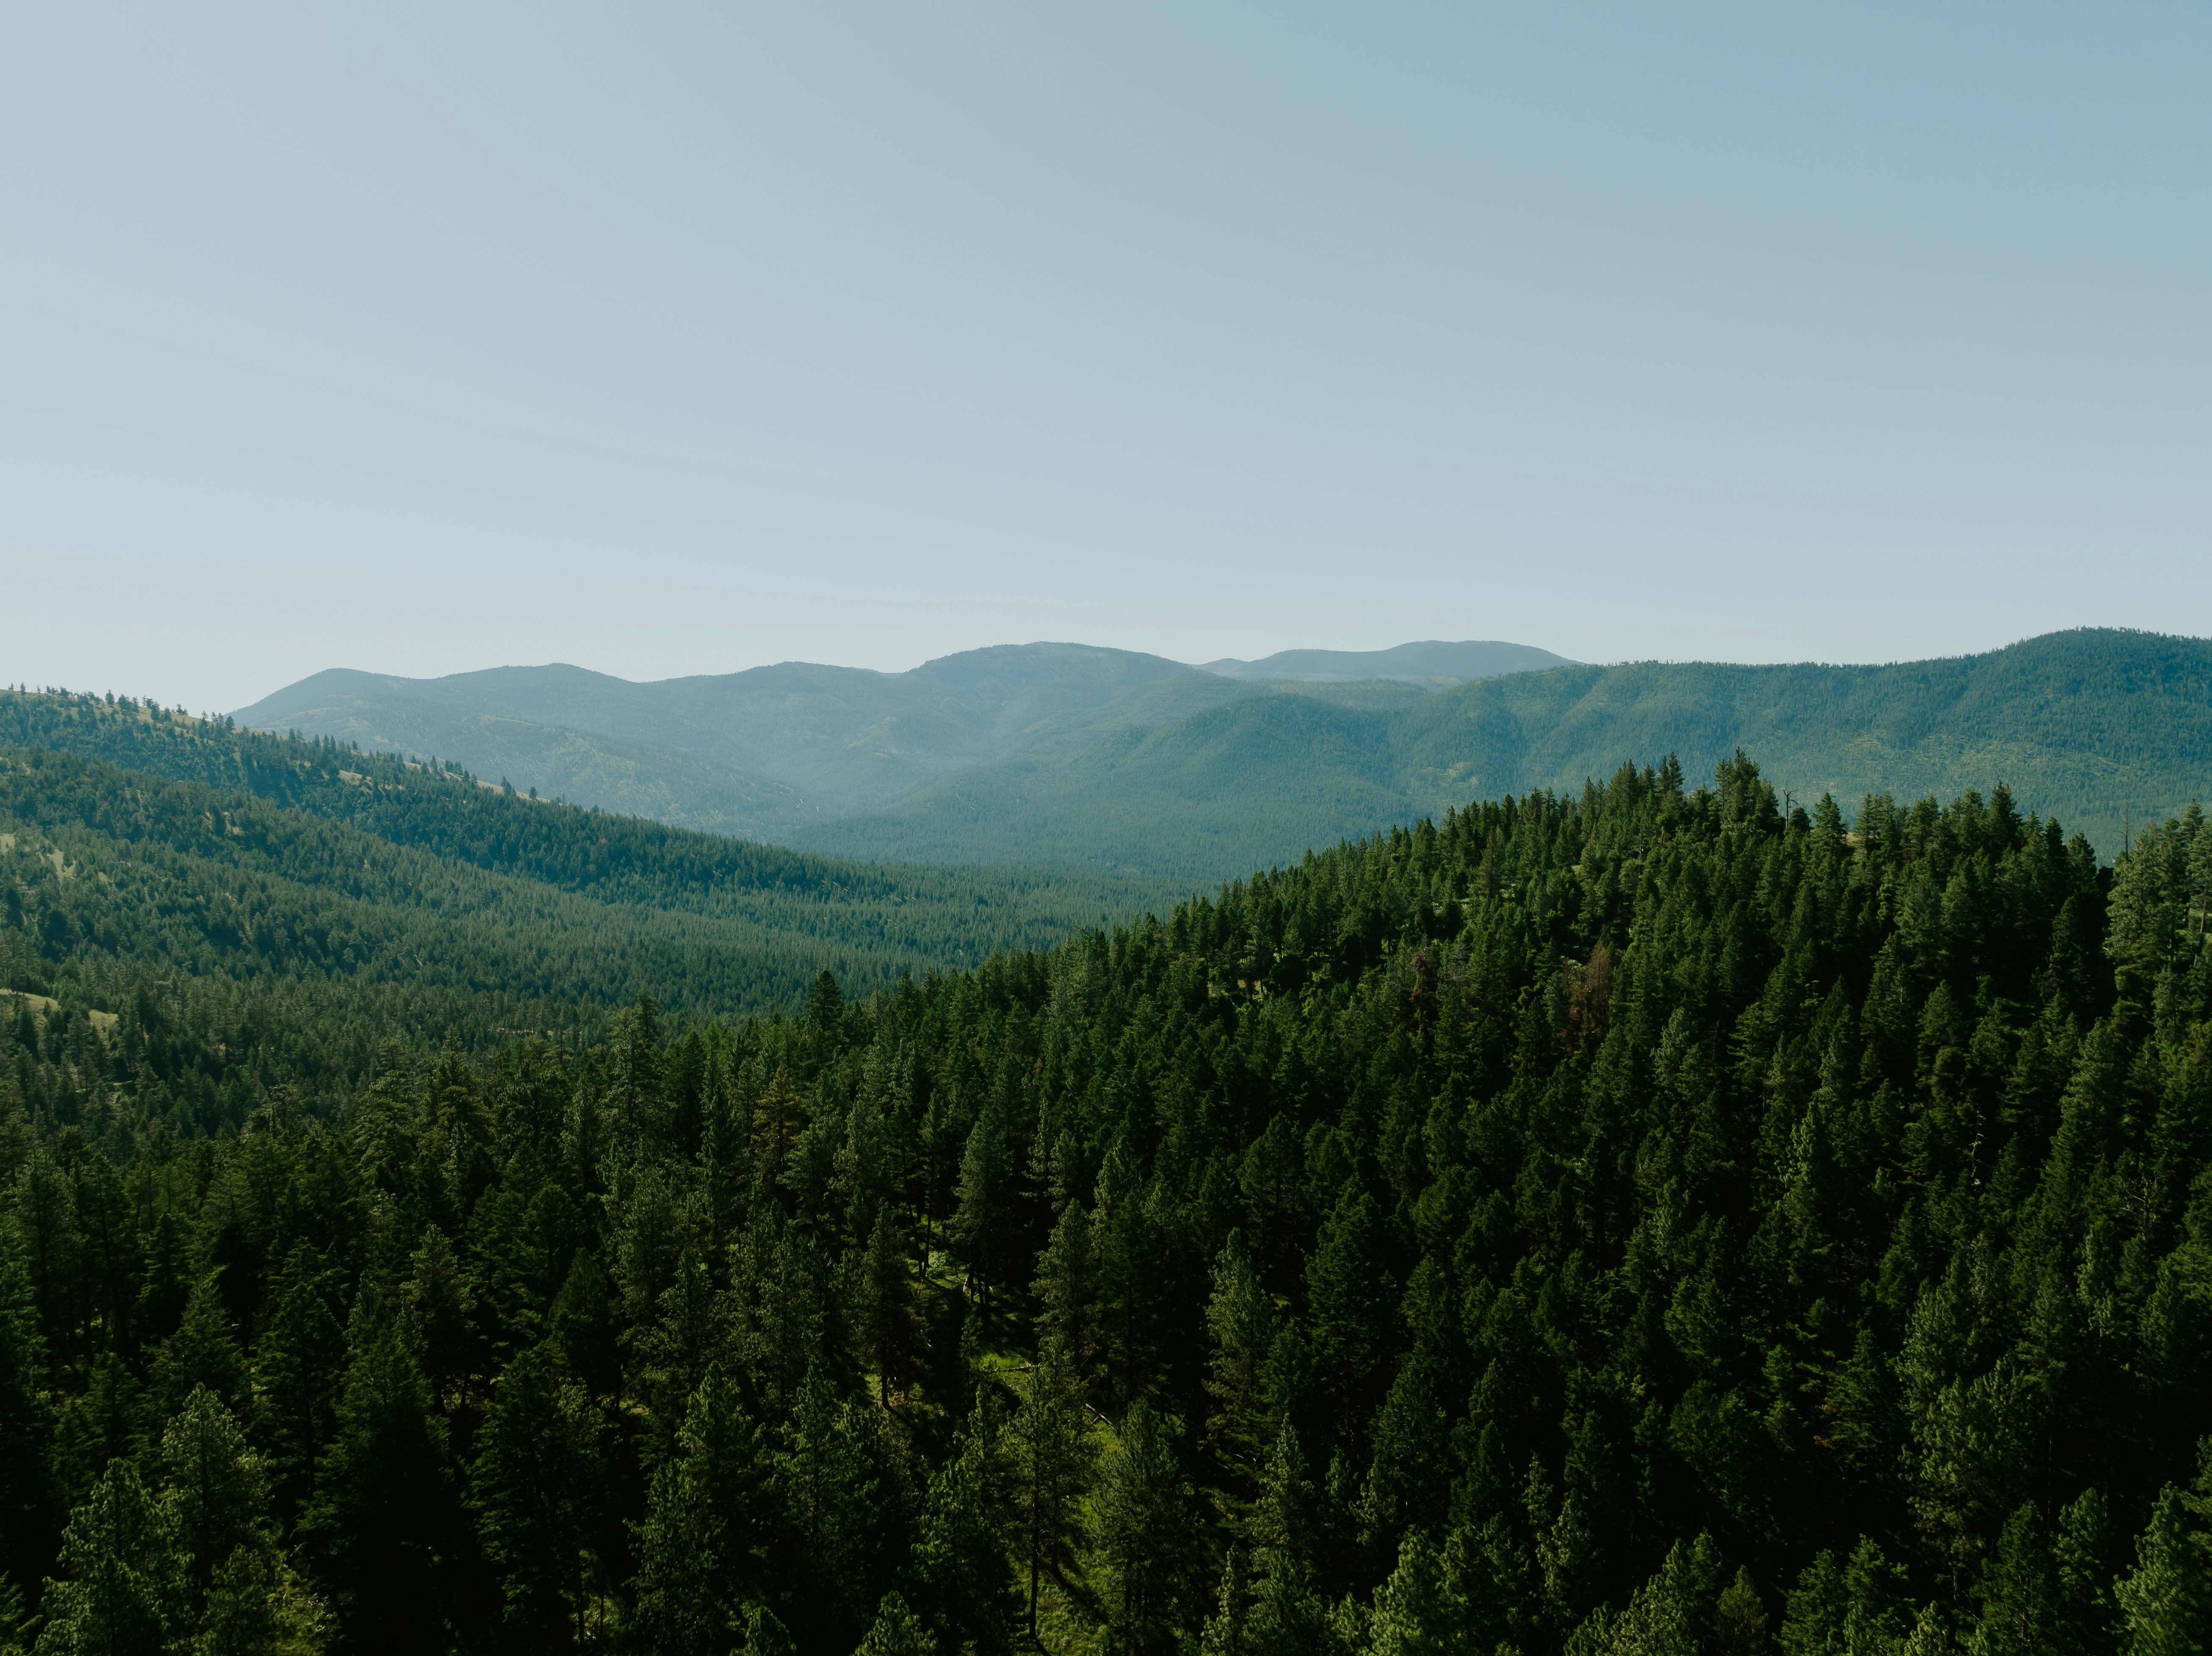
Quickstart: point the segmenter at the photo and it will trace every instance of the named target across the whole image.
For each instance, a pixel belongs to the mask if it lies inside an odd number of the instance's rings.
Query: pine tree
[[[501,1576],[504,1636],[518,1648],[552,1649],[583,1643],[592,1514],[604,1496],[603,1429],[597,1407],[578,1383],[568,1377],[558,1349],[549,1341],[522,1352],[500,1377],[477,1441],[470,1495],[483,1557]]]
[[[1717,1611],[1723,1597],[1721,1588],[1722,1562],[1710,1535],[1700,1535],[1694,1544],[1676,1542],[1657,1573],[1636,1590],[1620,1615],[1601,1623],[1603,1631],[1595,1646],[1608,1656],[1701,1656],[1710,1645],[1722,1644]],[[1739,1641],[1746,1627],[1759,1624],[1739,1614],[1732,1622]]]
[[[1524,1489],[1524,1505],[1534,1542],[1534,1552],[1547,1614],[1555,1631],[1563,1638],[1589,1611],[1599,1564],[1596,1544],[1580,1491],[1570,1484],[1554,1501],[1553,1491],[1537,1457],[1532,1456]]]
[[[2155,1502],[2149,1524],[2138,1538],[2136,1568],[2117,1584],[2116,1594],[2123,1625],[2123,1648],[2127,1656],[2190,1656],[2203,1649],[2212,1632],[2207,1616],[2212,1610],[2212,1591],[2202,1540],[2189,1524],[2186,1497],[2171,1484],[2165,1487]]]
[[[2065,1639],[2061,1587],[2048,1539],[2033,1503],[2023,1504],[2008,1520],[1979,1588],[1982,1605],[1976,1645],[1978,1656],[2023,1656],[2052,1647]]]
[[[1306,1271],[1314,1345],[1325,1380],[1343,1425],[1349,1427],[1366,1413],[1375,1376],[1381,1372],[1395,1343],[1397,1289],[1385,1261],[1380,1218],[1371,1196],[1349,1188],[1322,1226],[1321,1240]]]
[[[770,1257],[769,1271],[759,1285],[757,1368],[772,1402],[784,1410],[793,1406],[808,1374],[840,1345],[833,1314],[836,1309],[829,1263],[813,1234],[796,1224],[783,1224]]]
[[[832,1184],[842,1202],[848,1234],[858,1239],[871,1236],[890,1193],[891,1174],[887,1141],[887,1127],[873,1095],[866,1093],[854,1099],[847,1114],[845,1142],[836,1150]]]
[[[744,1656],[795,1656],[796,1646],[783,1623],[770,1610],[762,1605],[749,1606],[746,1614],[746,1637],[742,1648]]]
[[[760,1093],[753,1107],[754,1161],[757,1171],[763,1179],[773,1179],[781,1174],[803,1116],[801,1103],[785,1067],[778,1065]]]
[[[1469,1641],[1476,1650],[1493,1651],[1501,1647],[1540,1648],[1544,1621],[1534,1553],[1504,1511],[1493,1511],[1478,1525],[1459,1524],[1448,1535],[1443,1553],[1447,1590],[1464,1612]]]
[[[861,1269],[863,1299],[859,1321],[866,1356],[877,1373],[879,1399],[887,1404],[894,1386],[902,1390],[924,1339],[908,1267],[904,1242],[896,1228],[888,1203],[878,1207]]]
[[[1845,1649],[1845,1624],[1850,1609],[1841,1567],[1832,1551],[1823,1550],[1801,1573],[1796,1587],[1787,1595],[1785,1614],[1779,1635],[1780,1647],[1786,1656],[1826,1656],[1826,1653]]]
[[[1100,1344],[1105,1392],[1116,1403],[1146,1392],[1164,1365],[1178,1310],[1176,1216],[1170,1195],[1158,1174],[1148,1182],[1140,1182],[1126,1145],[1116,1145],[1101,1172],[1091,1215],[1091,1254],[1096,1287],[1092,1322]]]
[[[649,992],[641,992],[634,1005],[617,1016],[613,1041],[610,1098],[617,1127],[626,1139],[657,1139],[662,1131],[665,1082],[660,1050],[660,1032],[657,1003]]]
[[[1246,1648],[1246,1629],[1250,1611],[1252,1584],[1248,1555],[1243,1543],[1232,1540],[1227,1548],[1215,1613],[1206,1620],[1200,1640],[1200,1656],[1242,1656]]]
[[[272,1468],[289,1505],[303,1501],[312,1495],[316,1463],[333,1431],[338,1386],[345,1370],[345,1335],[331,1309],[318,1267],[320,1258],[303,1244],[287,1263],[276,1308],[255,1353],[256,1390],[267,1438],[275,1449]]]
[[[950,1231],[955,1253],[967,1266],[980,1302],[988,1305],[991,1289],[1001,1273],[1000,1256],[1009,1229],[1012,1164],[1005,1124],[994,1103],[987,1104],[969,1135],[962,1158],[957,1189],[957,1204]]]
[[[649,1394],[656,1447],[648,1453],[656,1457],[680,1424],[683,1411],[710,1363],[726,1354],[732,1345],[731,1307],[726,1298],[717,1293],[706,1264],[688,1242],[678,1254],[672,1282],[660,1294],[653,1321],[632,1331],[638,1381]]]
[[[613,1180],[609,1203],[612,1275],[622,1289],[622,1312],[631,1323],[651,1319],[661,1294],[672,1281],[684,1240],[684,1218],[670,1181],[649,1163],[627,1169]]]
[[[447,1407],[448,1397],[477,1370],[478,1339],[474,1322],[474,1291],[448,1238],[435,1224],[427,1227],[412,1258],[413,1271],[404,1294],[419,1326],[422,1368],[434,1400]]]
[[[127,1366],[112,1353],[101,1353],[92,1361],[82,1395],[67,1401],[54,1434],[55,1458],[67,1491],[80,1499],[88,1495],[109,1462],[120,1456],[139,1457],[145,1447],[150,1410],[142,1387]]]
[[[820,1641],[859,1633],[872,1600],[878,1527],[878,1483],[870,1454],[847,1409],[841,1407],[823,1367],[817,1363],[799,1391],[787,1432],[779,1477],[795,1586],[803,1584],[804,1594],[793,1607],[803,1611],[799,1635]]]
[[[617,1345],[617,1326],[608,1278],[593,1250],[586,1247],[578,1251],[550,1313],[551,1336],[560,1346],[568,1368],[594,1397],[611,1397],[620,1386],[621,1371]]]
[[[848,1109],[835,1077],[826,1073],[817,1082],[814,1101],[805,1126],[793,1141],[776,1181],[791,1197],[796,1219],[826,1232],[835,1229],[831,1198],[835,1189],[839,1154],[846,1137]]]
[[[1765,1608],[1747,1568],[1740,1568],[1732,1582],[1722,1593],[1715,1607],[1713,1632],[1711,1642],[1712,1656],[1761,1656],[1766,1647],[1768,1619]]]
[[[128,1352],[136,1349],[133,1325],[141,1259],[137,1230],[119,1174],[105,1155],[79,1158],[73,1169],[76,1217],[80,1237],[85,1308],[106,1325],[106,1344],[113,1350]]]
[[[1093,1545],[1106,1580],[1109,1619],[1126,1652],[1152,1649],[1168,1635],[1189,1563],[1192,1532],[1185,1486],[1170,1447],[1171,1429],[1142,1399],[1133,1404],[1105,1459],[1094,1510]]]
[[[1089,1218],[1080,1204],[1071,1200],[1062,1210],[1040,1259],[1032,1290],[1041,1305],[1038,1325],[1041,1338],[1062,1344],[1079,1373],[1088,1362],[1092,1345],[1092,1307],[1096,1292]]]
[[[1073,1544],[1080,1532],[1080,1507],[1094,1470],[1095,1454],[1079,1380],[1067,1347],[1057,1340],[1048,1343],[1028,1375],[1022,1402],[1006,1428],[1005,1442],[1013,1483],[1015,1555],[1026,1577],[1027,1629],[1033,1643],[1037,1639],[1037,1611],[1042,1578],[1048,1570],[1057,1577],[1073,1562]]]
[[[162,1348],[155,1363],[154,1402],[158,1418],[165,1420],[179,1410],[196,1388],[204,1386],[228,1409],[242,1408],[249,1394],[247,1368],[216,1287],[216,1274],[210,1273],[195,1284],[181,1325]]]
[[[37,1581],[44,1574],[58,1538],[49,1421],[39,1393],[45,1355],[20,1233],[11,1216],[0,1215],[0,1581]]]
[[[303,1534],[318,1556],[349,1649],[383,1656],[438,1647],[444,1641],[457,1570],[467,1561],[469,1533],[455,1487],[444,1421],[434,1413],[425,1382],[395,1331],[388,1328],[368,1338],[352,1362],[337,1416],[336,1435],[318,1474],[316,1495],[302,1520]]]
[[[855,1656],[936,1656],[939,1647],[936,1639],[896,1592],[886,1594],[880,1603],[875,1619]]]
[[[74,1186],[46,1143],[33,1143],[31,1154],[17,1174],[11,1216],[20,1240],[21,1255],[42,1340],[50,1360],[60,1360],[73,1351],[81,1235],[76,1220]]]
[[[718,1365],[712,1365],[690,1400],[672,1457],[654,1471],[645,1521],[637,1530],[636,1617],[654,1650],[668,1653],[720,1651],[726,1643],[744,1592],[759,1586],[756,1555],[769,1540],[771,1489],[759,1432],[744,1409],[736,1385]]]
[[[1310,1573],[1286,1557],[1279,1557],[1273,1569],[1258,1579],[1242,1630],[1243,1656],[1309,1656],[1309,1653],[1330,1648],[1326,1607],[1312,1585]]]
[[[266,1471],[234,1418],[204,1386],[196,1388],[162,1435],[160,1459],[164,1482],[162,1497],[191,1555],[190,1573],[196,1590],[204,1594],[217,1568],[239,1548],[264,1544],[272,1538]]]
[[[176,1214],[166,1207],[157,1216],[147,1249],[143,1276],[136,1308],[135,1330],[138,1339],[149,1346],[168,1339],[179,1328],[188,1304],[195,1281],[185,1232]]]
[[[1305,1224],[1306,1165],[1291,1111],[1276,1112],[1267,1128],[1243,1154],[1237,1179],[1254,1228],[1257,1261],[1270,1282],[1283,1286]]]
[[[931,1478],[908,1568],[909,1598],[951,1648],[968,1647],[987,1653],[1005,1651],[1019,1605],[999,1529],[1004,1515],[1016,1505],[1007,1468],[1000,1453],[999,1430],[987,1397],[959,1434],[953,1458]]]
[[[739,1221],[751,1180],[752,1168],[748,1132],[740,1117],[726,1041],[710,1041],[703,1097],[700,1158],[707,1198],[712,1242],[718,1248]]]
[[[1250,1513],[1249,1527],[1255,1546],[1266,1551],[1287,1555],[1310,1565],[1314,1562],[1316,1489],[1310,1479],[1296,1428],[1287,1415],[1281,1424],[1262,1474],[1260,1495]]]
[[[1870,1538],[1862,1538],[1847,1561],[1839,1562],[1832,1552],[1822,1551],[1802,1573],[1796,1590],[1790,1593],[1778,1641],[1787,1656],[1809,1656],[1832,1649],[1883,1648],[1907,1636],[1909,1627],[1904,1569],[1890,1562]]]
[[[87,1501],[73,1513],[64,1535],[61,1558],[62,1579],[48,1582],[44,1604],[44,1627],[36,1647],[40,1656],[169,1656],[174,1641],[188,1633],[191,1609],[185,1554],[170,1513],[145,1488],[130,1461],[112,1462]]]
[[[1429,1365],[1418,1361],[1407,1363],[1374,1417],[1373,1458],[1358,1509],[1364,1546],[1386,1556],[1393,1540],[1417,1529],[1434,1532],[1442,1527],[1449,1499],[1450,1420],[1438,1396]]]
[[[1920,1606],[1910,1631],[1894,1646],[1899,1656],[1952,1656],[1959,1648],[1941,1605],[1932,1603]]]
[[[1461,1647],[1457,1613],[1447,1593],[1437,1552],[1424,1530],[1408,1531],[1401,1547],[1396,1567],[1376,1595],[1368,1647],[1374,1656],[1441,1656]],[[1663,1646],[1653,1646],[1655,1655],[1661,1651],[1672,1652]],[[1695,1656],[1694,1646],[1682,1656]]]
[[[842,993],[834,973],[825,967],[820,971],[810,990],[805,1018],[817,1040],[827,1044],[833,1044],[839,1037],[844,1002]]]
[[[1206,1308],[1206,1324],[1211,1343],[1207,1389],[1222,1410],[1208,1425],[1218,1435],[1233,1457],[1249,1463],[1256,1459],[1264,1439],[1266,1372],[1276,1331],[1276,1308],[1247,1249],[1242,1231],[1232,1231],[1214,1265],[1213,1292]]]
[[[2061,1512],[2055,1550],[2068,1641],[2086,1656],[2099,1656],[2112,1648],[2116,1611],[2112,1592],[2114,1580],[2112,1536],[2103,1492],[2092,1487]]]
[[[273,1546],[247,1545],[236,1549],[216,1572],[206,1599],[199,1635],[191,1647],[193,1656],[320,1656],[336,1631],[327,1608]]]
[[[0,1656],[29,1656],[32,1642],[29,1629],[31,1624],[21,1589],[3,1576],[0,1576]]]

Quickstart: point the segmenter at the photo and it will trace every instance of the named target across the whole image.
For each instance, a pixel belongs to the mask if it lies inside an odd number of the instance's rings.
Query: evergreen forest
[[[514,1025],[517,1002],[574,1010],[656,994],[683,1012],[734,1014],[793,1005],[825,966],[857,991],[892,983],[902,971],[975,963],[994,949],[1048,945],[1073,929],[1157,907],[1168,888],[1056,870],[908,868],[823,858],[541,799],[447,765],[361,755],[329,740],[274,737],[122,699],[0,691],[0,852],[21,870],[47,861],[52,878],[16,878],[0,942],[0,973],[94,977],[122,961],[175,967],[198,982],[349,984],[504,1004]]]
[[[1056,1652],[1603,1656],[2200,1651],[2212,1636],[2212,836],[2196,809],[2135,832],[2113,863],[1996,786],[1951,800],[1792,801],[1737,753],[1701,786],[1671,759],[1581,789],[1480,801],[1143,913],[1108,886],[831,863],[537,801],[457,772],[82,697],[0,700],[0,1650],[55,1653],[640,1652],[642,1656]]]

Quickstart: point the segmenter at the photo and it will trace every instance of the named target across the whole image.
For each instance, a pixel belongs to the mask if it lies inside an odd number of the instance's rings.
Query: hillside
[[[1237,870],[1273,864],[1412,816],[1392,747],[1392,713],[1339,706],[1306,695],[1262,692],[1154,725],[1139,724],[1077,737],[984,767],[933,779],[888,811],[800,831],[789,839],[832,855],[984,863],[1020,846],[1035,860],[1212,883]]]
[[[708,832],[764,840],[823,818],[824,811],[794,788],[671,749],[645,746],[568,726],[492,713],[441,707],[416,697],[331,688],[284,727],[376,754],[447,759],[487,778],[508,779],[520,790]]]
[[[2050,635],[1983,655],[1885,666],[1744,666],[1643,664],[1512,674],[1372,705],[1281,694],[1212,697],[1207,706],[1157,705],[1158,717],[1115,719],[1118,710],[1147,711],[1134,696],[1091,716],[1093,740],[1074,733],[987,767],[933,779],[884,811],[790,831],[785,841],[831,855],[981,862],[1018,857],[1206,882],[1492,794],[1545,789],[1572,793],[1629,761],[1653,762],[1672,752],[1695,775],[1740,747],[1761,752],[1776,786],[1805,801],[1829,792],[1852,812],[1867,793],[1948,796],[1991,775],[2005,779],[2021,803],[2118,847],[2130,823],[2162,817],[2212,791],[2212,642],[2144,634],[2084,631]]]
[[[665,1656],[1204,1651],[1209,1656],[1799,1656],[2187,1652],[2212,1635],[2212,1404],[2201,1379],[2212,1335],[2212,833],[2197,814],[2147,832],[2113,868],[1992,786],[1940,807],[1792,810],[1747,761],[1692,789],[1671,766],[1557,798],[1489,800],[1120,925],[857,996],[823,974],[794,1015],[684,1020],[497,998],[555,980],[510,935],[566,926],[570,901],[316,816],[52,753],[15,754],[0,779],[12,835],[0,1011],[0,1640],[51,1651],[646,1652]],[[641,944],[623,964],[653,996],[696,1005],[701,953]],[[85,927],[52,983],[28,980],[67,923]],[[1285,696],[1250,709],[1270,720],[1328,709]]]
[[[1046,944],[1073,929],[1164,904],[1164,890],[1063,872],[967,871],[856,865],[519,796],[465,775],[186,719],[125,701],[0,693],[0,823],[9,877],[9,968],[55,980],[158,960],[198,978],[343,982],[605,1008],[653,985],[673,1009],[696,1013],[793,1006],[825,966],[860,986],[975,961],[992,949]]]

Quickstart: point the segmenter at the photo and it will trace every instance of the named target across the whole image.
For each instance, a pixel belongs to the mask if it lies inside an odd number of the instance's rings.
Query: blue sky
[[[986,7],[944,3],[874,7],[12,7],[0,13],[0,676],[230,707],[331,664],[423,674],[560,658],[639,678],[800,658],[891,668],[986,642],[1071,637],[1195,659],[1437,636],[1519,639],[1580,658],[1887,659],[1980,648],[2075,623],[2212,632],[2212,12],[2203,7]]]

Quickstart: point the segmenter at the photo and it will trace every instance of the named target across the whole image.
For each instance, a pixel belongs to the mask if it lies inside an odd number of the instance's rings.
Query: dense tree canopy
[[[652,995],[504,1038],[483,1018],[448,1037],[434,998],[380,1028],[358,1010],[406,982],[295,975],[252,992],[132,955],[8,1003],[0,1024],[0,1635],[55,1650],[882,1652],[1202,1648],[1209,1653],[2193,1650],[2212,1635],[2212,1404],[2199,1377],[2212,1334],[2212,838],[2196,813],[2143,833],[2113,869],[2008,797],[1787,810],[1741,758],[1692,792],[1670,762],[1584,792],[1487,803],[1256,877],[1150,920],[854,995],[827,973],[783,1011],[725,1022],[665,1018]],[[40,969],[27,876],[9,918],[11,971]]]

